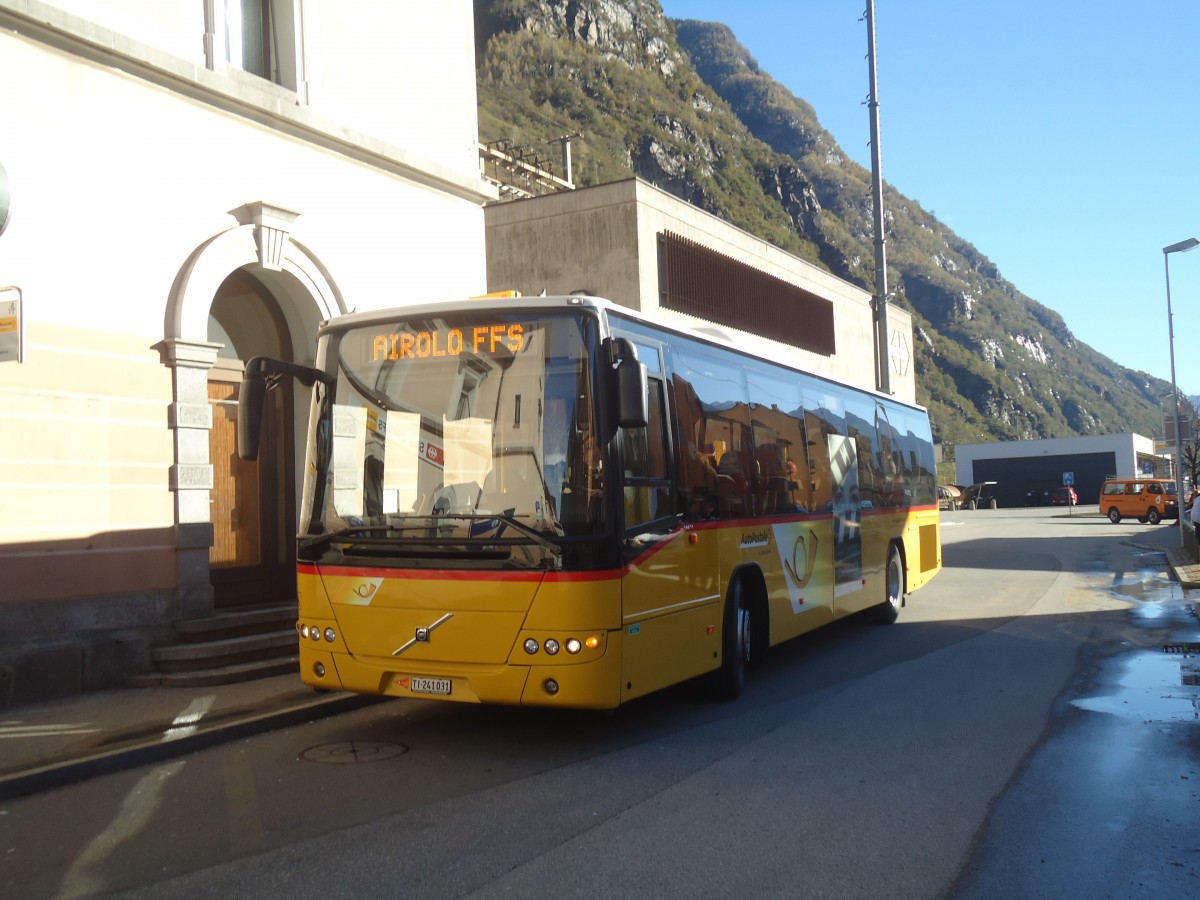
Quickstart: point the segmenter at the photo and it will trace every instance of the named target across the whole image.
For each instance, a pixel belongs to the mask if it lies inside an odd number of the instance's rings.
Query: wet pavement
[[[1162,528],[1126,539],[1104,564],[1088,567],[1100,586],[1128,606],[1124,624],[1097,645],[1097,655],[1082,658],[1079,676],[1063,697],[1045,735],[995,805],[968,864],[948,894],[958,900],[988,900],[997,896],[1073,898],[1200,898],[1200,728],[1200,618],[1200,568],[1183,561],[1176,528]]]
[[[1071,701],[1079,709],[1103,712],[1144,722],[1200,722],[1200,618],[1196,617],[1200,603],[1195,599],[1200,588],[1200,567],[1186,562],[1180,549],[1131,542],[1133,568],[1115,573],[1109,591],[1117,598],[1130,603],[1130,621],[1139,629],[1163,635],[1160,645],[1148,649],[1136,648],[1126,641],[1127,650],[1113,657],[1097,679],[1105,693]]]

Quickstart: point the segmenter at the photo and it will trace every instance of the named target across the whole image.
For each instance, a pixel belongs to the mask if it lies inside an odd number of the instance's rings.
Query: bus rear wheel
[[[722,644],[722,664],[715,674],[715,694],[722,699],[733,700],[739,697],[744,687],[746,668],[751,658],[753,625],[744,586],[740,577],[735,577],[731,582],[724,610]]]
[[[871,620],[880,624],[891,624],[897,621],[900,610],[905,601],[903,560],[896,544],[890,544],[885,572],[885,597],[882,602],[868,610]]]

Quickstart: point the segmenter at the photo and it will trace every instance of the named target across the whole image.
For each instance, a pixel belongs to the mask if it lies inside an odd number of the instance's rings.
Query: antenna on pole
[[[884,225],[878,89],[876,62],[874,0],[867,0],[866,15],[868,36],[869,94],[868,102],[870,123],[875,262],[875,295],[874,302],[876,325],[876,373],[878,391],[891,395],[889,348],[889,335],[887,315],[888,295]]]
[[[571,145],[572,139],[581,137],[581,133],[567,133],[556,140],[560,144],[563,175],[563,180],[573,186],[573,173],[572,168]]]

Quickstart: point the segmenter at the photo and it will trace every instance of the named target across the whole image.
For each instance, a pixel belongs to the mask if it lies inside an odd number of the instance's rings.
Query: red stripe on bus
[[[297,564],[297,574],[356,577],[377,577],[393,579],[531,582],[577,582],[607,580],[621,577],[620,570],[610,570],[575,572],[530,571],[522,572],[443,570],[420,570],[408,568],[375,567],[321,566],[311,564]]]

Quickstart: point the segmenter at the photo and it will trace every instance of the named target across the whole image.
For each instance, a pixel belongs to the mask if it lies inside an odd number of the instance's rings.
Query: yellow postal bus
[[[483,703],[610,708],[672,684],[707,674],[717,694],[737,697],[748,667],[762,663],[770,646],[852,613],[892,623],[911,592],[932,578],[941,566],[935,466],[926,411],[756,357],[708,336],[653,324],[600,298],[494,298],[349,315],[322,325],[315,368],[260,358],[248,362],[240,401],[239,453],[255,457],[264,389],[281,376],[294,375],[313,389],[298,538],[300,676],[313,687]]]

